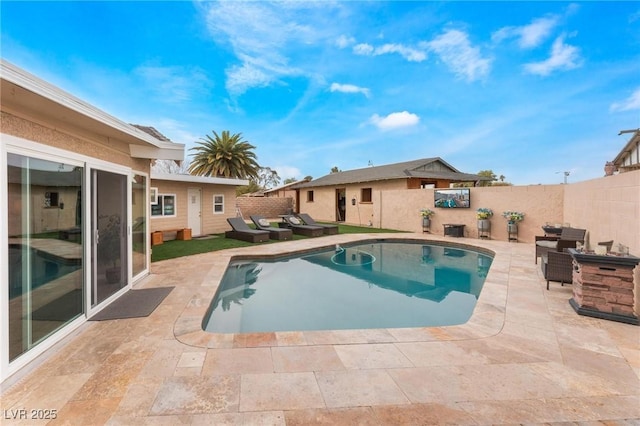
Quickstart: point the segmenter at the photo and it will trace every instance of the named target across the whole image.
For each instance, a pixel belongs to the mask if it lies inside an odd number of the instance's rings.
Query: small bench
[[[152,246],[157,245],[163,244],[164,240],[164,233],[176,233],[176,240],[191,240],[192,236],[191,232],[191,228],[177,228],[179,229],[174,229],[160,230],[152,232],[151,237],[151,242]]]

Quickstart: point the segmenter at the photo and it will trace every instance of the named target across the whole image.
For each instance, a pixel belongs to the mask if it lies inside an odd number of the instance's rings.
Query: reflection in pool
[[[463,324],[470,318],[483,285],[492,257],[476,251],[415,242],[383,240],[336,247],[299,255],[266,260],[233,261],[228,267],[203,322],[205,331],[223,333],[384,328],[436,326]]]

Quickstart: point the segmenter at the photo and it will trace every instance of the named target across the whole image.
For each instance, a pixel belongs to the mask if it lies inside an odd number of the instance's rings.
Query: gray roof
[[[485,180],[490,180],[490,178],[485,177],[474,174],[462,173],[447,163],[439,157],[434,157],[405,162],[332,173],[305,183],[294,186],[297,188],[303,188],[325,186],[329,186],[386,180],[416,178],[433,179],[443,179],[458,182],[465,182]]]
[[[161,141],[167,142],[171,142],[172,141],[152,126],[145,126],[137,124],[131,124],[131,125]]]

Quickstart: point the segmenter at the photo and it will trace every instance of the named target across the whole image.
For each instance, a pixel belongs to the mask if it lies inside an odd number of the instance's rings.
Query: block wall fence
[[[236,205],[240,210],[245,220],[249,220],[249,215],[260,215],[269,218],[276,218],[280,215],[291,213],[293,209],[293,198],[289,197],[236,197]]]

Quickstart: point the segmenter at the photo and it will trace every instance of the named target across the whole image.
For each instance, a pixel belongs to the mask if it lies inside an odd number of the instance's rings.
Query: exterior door
[[[191,232],[193,236],[198,236],[202,234],[201,225],[202,208],[201,203],[201,188],[188,188],[188,227],[191,228]]]
[[[91,175],[92,185],[92,261],[93,265],[91,296],[91,307],[95,307],[128,285],[128,234],[127,229],[128,219],[127,196],[127,175],[100,170],[93,170]]]

